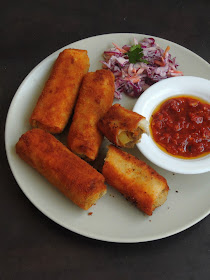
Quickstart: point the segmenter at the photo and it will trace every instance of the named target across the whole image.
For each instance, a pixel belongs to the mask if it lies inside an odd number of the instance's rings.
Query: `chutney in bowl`
[[[187,174],[196,174],[210,171],[210,155],[209,151],[210,133],[210,81],[202,78],[189,76],[182,76],[165,79],[153,85],[142,94],[135,104],[133,111],[145,116],[150,123],[150,136],[144,135],[141,140],[137,145],[142,154],[155,164],[165,169],[176,173]],[[181,131],[184,132],[181,136]]]

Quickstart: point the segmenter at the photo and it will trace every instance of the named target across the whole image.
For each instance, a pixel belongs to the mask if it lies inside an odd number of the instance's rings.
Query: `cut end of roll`
[[[118,134],[117,141],[118,146],[128,148],[133,148],[137,142],[138,143],[141,140],[142,134],[145,133],[148,135],[149,135],[149,124],[147,120],[143,117],[139,122],[137,127],[136,129],[132,131],[120,130]]]

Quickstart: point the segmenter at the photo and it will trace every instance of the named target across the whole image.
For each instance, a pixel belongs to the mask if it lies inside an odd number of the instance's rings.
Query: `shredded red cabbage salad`
[[[113,43],[114,47],[104,52],[104,61],[100,61],[103,63],[103,68],[110,69],[113,73],[115,77],[115,98],[120,99],[122,98],[122,92],[132,97],[139,97],[143,91],[153,84],[159,81],[171,77],[184,75],[182,72],[177,70],[178,65],[175,56],[173,59],[169,51],[170,47],[168,46],[165,51],[156,43],[154,38],[145,38],[139,42],[134,38],[134,45],[132,46],[124,45],[122,48]],[[140,56],[134,64],[130,62],[131,54],[134,58],[137,52],[137,58],[139,49],[142,53],[139,52]]]

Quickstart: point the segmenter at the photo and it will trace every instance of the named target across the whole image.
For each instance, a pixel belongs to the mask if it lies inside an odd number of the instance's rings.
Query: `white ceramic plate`
[[[112,188],[108,186],[108,193],[103,197],[88,211],[83,211],[67,199],[40,175],[17,156],[15,152],[15,145],[21,135],[31,128],[28,120],[42,89],[45,82],[49,75],[52,66],[60,51],[66,48],[78,48],[87,50],[90,58],[90,71],[94,71],[101,68],[100,59],[101,61],[103,51],[112,46],[112,41],[120,45],[133,43],[133,38],[142,39],[147,36],[138,34],[110,34],[93,37],[82,40],[69,45],[57,51],[48,57],[32,70],[22,83],[16,93],[11,104],[6,121],[5,140],[7,156],[12,171],[17,182],[22,190],[29,199],[38,209],[55,222],[68,229],[82,235],[92,238],[106,241],[117,242],[140,242],[154,240],[169,236],[184,230],[193,225],[208,215],[210,211],[210,204],[209,195],[210,187],[209,183],[210,179],[210,173],[206,173],[201,175],[185,175],[175,174],[164,170],[151,163],[141,154],[137,148],[130,150],[131,153],[150,164],[153,168],[167,179],[170,189],[167,201],[164,205],[154,211],[151,217],[145,215],[127,201],[117,192]],[[181,70],[186,75],[209,78],[209,64],[192,52],[174,43],[159,38],[155,38],[158,44],[163,48],[170,44],[172,56],[176,56]],[[106,153],[106,146],[108,143],[105,139],[100,150],[99,158],[95,161],[95,166],[100,169],[103,164],[103,159]],[[120,103],[128,109],[133,109],[136,99],[129,98],[124,96]],[[65,133],[60,137],[61,141],[65,142],[66,137]],[[88,212],[94,212],[89,216]]]
[[[186,95],[195,96],[201,98],[209,103],[210,103],[210,81],[202,78],[197,77],[185,76],[180,77],[175,77],[166,79],[159,82],[155,84],[146,90],[140,97],[136,103],[133,110],[134,111],[144,116],[148,119],[149,121],[154,110],[160,103],[168,98],[181,95]],[[194,159],[185,159],[177,158],[166,153],[161,150],[155,143],[151,136],[145,134],[137,145],[142,154],[155,164],[165,169],[176,173],[187,174],[195,174],[204,173],[210,171],[210,154],[206,155],[207,156]]]

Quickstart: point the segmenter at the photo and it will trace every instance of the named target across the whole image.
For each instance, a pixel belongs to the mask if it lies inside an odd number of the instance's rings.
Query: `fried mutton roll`
[[[152,215],[153,212],[157,207],[162,205],[166,201],[169,188],[166,179],[159,174],[153,169],[144,162],[129,154],[119,149],[112,145],[110,145],[105,161],[102,172],[104,176],[107,183],[116,189],[125,196],[126,199],[132,202],[141,210],[148,215]]]
[[[41,174],[51,183],[55,186],[67,197],[82,209],[87,210],[102,196],[106,193],[106,189],[104,176],[91,166],[73,153],[53,136],[49,133],[41,129],[35,128],[22,135],[16,145],[16,152],[20,157],[22,159],[34,168]]]
[[[70,49],[66,49],[60,53],[54,65],[49,78],[46,83],[30,118],[30,124],[34,127],[40,128],[45,130],[53,134],[61,133],[64,129],[69,119],[75,104],[76,100],[83,77],[87,73],[89,69],[89,59],[86,50]]]
[[[68,145],[71,151],[78,155],[86,160],[92,161],[96,159],[103,137],[97,126],[99,120],[107,111],[111,106],[113,101],[114,95],[114,76],[111,71],[102,69],[95,72],[91,72],[87,73],[83,79],[75,109],[72,124],[71,124],[68,136]]]
[[[120,147],[133,148],[136,143],[141,139],[142,133],[149,133],[149,126],[146,118],[138,114],[123,107],[119,104],[114,104],[107,112],[104,117],[99,120],[98,125],[99,130],[103,133],[106,138],[115,145]]]

